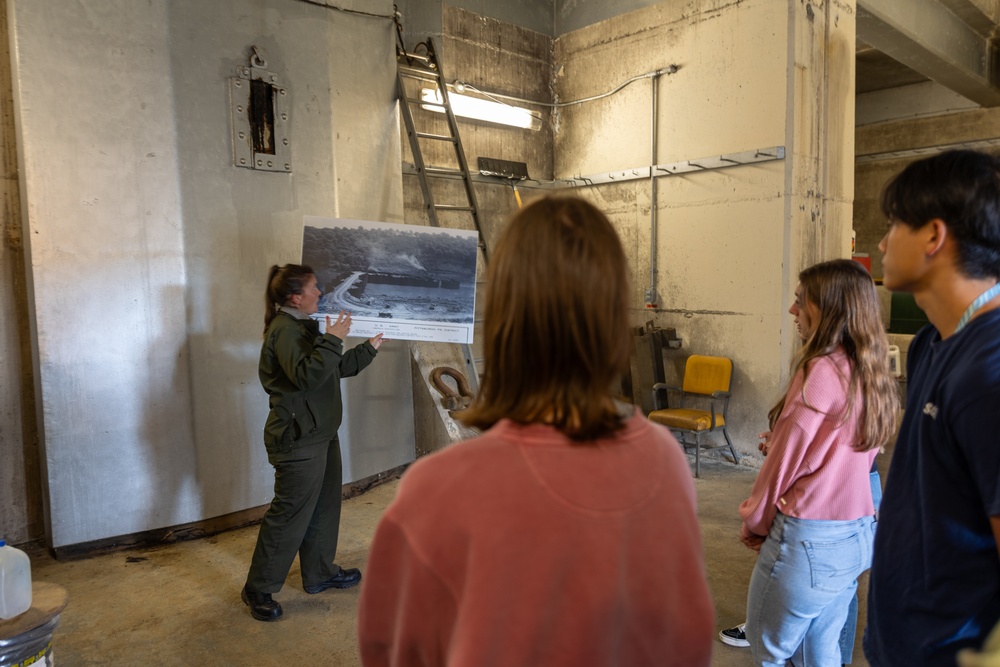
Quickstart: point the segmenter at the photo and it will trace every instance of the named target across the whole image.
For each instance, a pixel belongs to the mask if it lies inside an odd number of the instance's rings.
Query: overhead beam
[[[982,22],[972,18],[979,13],[973,0],[857,0],[857,36],[880,51],[936,82],[985,107],[1000,106],[1000,82],[996,48],[982,29]]]
[[[996,27],[1000,14],[1000,8],[995,0],[940,0],[945,7],[949,9],[960,19],[982,35],[988,37]]]

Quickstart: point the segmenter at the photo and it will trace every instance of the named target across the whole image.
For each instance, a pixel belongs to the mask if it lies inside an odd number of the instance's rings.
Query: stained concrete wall
[[[532,31],[551,36],[553,24],[553,0],[506,0],[500,3],[493,0],[458,0],[448,3],[437,0],[399,0],[395,3],[400,13],[408,47],[414,42],[419,41],[419,37],[428,35],[439,36],[446,31],[443,21],[444,14],[454,8],[463,8],[487,19],[491,19],[515,26],[526,28]]]
[[[554,9],[553,24],[553,34],[559,36],[634,10],[657,4],[658,0],[556,0]]]
[[[48,539],[56,548],[218,516],[268,503],[274,480],[260,439],[267,404],[256,377],[262,315],[262,294],[267,267],[300,258],[303,214],[402,221],[391,3],[354,1],[320,3],[295,0],[152,0],[146,3],[9,0],[16,103],[31,313],[50,526]],[[346,383],[345,482],[371,475],[413,459],[409,349],[399,342],[385,345],[372,371]],[[228,80],[248,59],[255,44],[290,95],[292,173],[260,172],[232,167]]]
[[[657,310],[644,310],[644,289],[649,284],[651,188],[646,180],[581,189],[613,218],[632,261],[633,307],[637,324],[652,319],[660,327],[674,327],[684,340],[684,349],[667,353],[668,379],[677,380],[685,357],[693,353],[721,354],[733,358],[736,370],[730,420],[739,450],[755,453],[756,433],[766,428],[766,414],[787,379],[790,358],[797,346],[788,309],[800,269],[822,259],[846,256],[849,250],[851,198],[853,183],[853,89],[854,3],[825,4],[719,0],[693,3],[661,3],[558,37],[555,52],[555,88],[560,102],[602,93],[621,81],[677,63],[678,73],[661,77],[657,119],[660,140],[654,162],[665,163],[779,145],[786,147],[786,160],[662,178],[657,183],[656,289],[662,302]],[[642,81],[609,98],[565,109],[556,120],[555,178],[645,166],[651,162],[650,137],[651,84]]]
[[[651,189],[648,180],[573,189],[603,207],[616,226],[631,259],[634,325],[653,320],[658,326],[675,327],[686,342],[683,350],[667,353],[668,379],[678,380],[685,357],[694,352],[732,356],[736,367],[732,421],[740,450],[755,453],[756,433],[764,428],[767,411],[787,379],[789,361],[798,345],[788,310],[799,270],[821,259],[846,256],[849,250],[851,200],[853,184],[853,3],[822,5],[720,0],[685,4],[662,3],[615,17],[556,38],[552,62],[551,100],[563,102],[603,93],[626,79],[678,63],[679,73],[661,78],[658,116],[659,146],[655,158],[650,155],[650,86],[648,80],[632,84],[613,97],[563,109],[552,116],[554,178],[564,178],[772,146],[785,146],[788,158],[778,162],[662,179],[657,183],[658,238],[656,288],[662,299],[661,309],[644,309],[644,291],[649,282]],[[514,26],[497,25],[483,31],[485,46],[464,36],[477,25],[496,22],[461,10],[452,12],[454,27],[443,32],[446,73],[509,94],[511,60],[492,44],[513,43]],[[532,162],[536,153],[522,137],[462,126],[467,151],[474,162],[477,133],[497,137],[503,158]],[[417,216],[421,201],[412,179],[406,179],[406,216]]]
[[[551,97],[549,82],[552,66],[552,39],[541,32],[452,6],[442,4],[440,17],[441,35],[431,35],[439,51],[442,71],[447,81],[461,80],[485,90],[530,100],[548,101]],[[470,169],[478,173],[478,158],[483,157],[524,162],[531,178],[548,180],[552,177],[553,134],[548,107],[525,105],[542,116],[541,129],[536,131],[491,124],[464,118],[458,119],[461,141]],[[468,373],[459,346],[423,343],[415,346],[413,388],[417,418],[417,451],[421,453],[433,451],[472,434],[454,422],[441,404],[441,395],[427,383],[433,368],[447,366]],[[476,181],[474,187],[480,210],[482,231],[488,248],[492,248],[505,222],[517,209],[517,202],[510,181],[497,180],[493,182]],[[410,224],[429,224],[419,183],[416,175],[404,175],[405,221]],[[447,144],[424,142],[421,150],[426,164],[457,168],[455,153]],[[465,204],[465,195],[458,181],[446,182],[437,179],[431,182],[435,202]],[[447,134],[447,127],[440,115],[416,108],[414,121],[418,129]],[[441,213],[438,222],[443,226],[464,229],[474,229],[472,217],[465,213]],[[403,127],[403,161],[413,161],[405,131]],[[482,358],[478,342],[473,345],[473,357]],[[412,35],[413,43],[425,39],[429,35]],[[486,264],[480,256],[480,279]],[[525,198],[532,196],[528,190],[521,190]]]
[[[634,319],[678,328],[686,347],[667,356],[669,373],[675,379],[688,352],[713,352],[733,355],[737,365],[733,420],[741,450],[751,450],[764,412],[776,395],[795,344],[786,310],[797,270],[816,259],[845,254],[849,222],[851,172],[842,167],[854,144],[840,134],[854,122],[847,81],[853,80],[853,3],[813,4],[740,0],[675,3],[618,3],[644,9],[571,34],[556,46],[556,61],[532,55],[550,33],[541,14],[526,22],[519,2],[509,23],[429,2],[400,2],[408,32],[421,12],[430,12],[428,33],[440,39],[449,77],[507,86],[528,96],[554,92],[562,101],[605,89],[627,77],[677,61],[683,70],[661,82],[658,162],[769,145],[785,145],[790,157],[784,162],[664,179],[657,186],[661,227],[656,284],[666,308],[647,312],[641,303],[649,272],[649,185],[644,182],[580,190],[610,212],[633,259]],[[391,23],[356,17],[309,2],[154,3],[103,17],[109,24],[91,76],[106,75],[110,64],[132,58],[172,89],[155,117],[173,129],[160,140],[172,165],[156,173],[183,204],[155,208],[165,219],[146,233],[167,235],[167,243],[140,247],[138,265],[131,245],[112,257],[129,276],[155,259],[177,266],[167,284],[181,283],[192,333],[189,344],[172,317],[140,323],[145,338],[159,325],[164,334],[137,348],[176,376],[163,392],[158,373],[143,374],[179,421],[160,421],[146,433],[169,427],[171,435],[157,438],[149,467],[165,466],[171,491],[175,465],[188,466],[195,447],[198,473],[182,476],[183,486],[221,484],[221,494],[254,495],[238,483],[249,474],[256,489],[270,480],[260,456],[229,445],[207,455],[178,432],[256,444],[257,399],[252,373],[230,372],[232,364],[253,363],[258,315],[242,304],[256,302],[259,271],[247,267],[285,260],[297,242],[287,210],[315,213],[312,202],[328,203],[333,215],[393,220],[398,157],[384,139],[394,134],[395,115],[373,112],[394,97]],[[250,176],[212,181],[213,151],[226,154],[216,108],[196,98],[212,97],[259,36],[293,90],[296,117],[309,117],[309,141],[318,138],[304,171],[297,160],[292,184],[274,191]],[[568,111],[548,127],[559,139],[548,154],[535,146],[553,137],[482,127],[462,130],[473,164],[478,154],[527,161],[533,177],[546,178],[649,164],[649,87],[637,82],[608,105]],[[516,207],[509,186],[478,186],[490,236]],[[73,164],[40,183],[52,191],[58,178],[101,162],[101,147],[78,141]],[[116,213],[136,191],[112,197],[111,210],[82,218],[111,238],[110,225],[144,218]],[[50,29],[76,47],[94,37],[90,20],[57,20]],[[405,221],[420,224],[419,195],[412,177],[404,177]],[[124,153],[148,171],[146,141],[130,136]],[[120,35],[138,32],[149,53],[118,52]],[[326,3],[388,16],[392,5],[357,2]],[[131,456],[144,436],[125,438],[116,429],[110,442]],[[429,449],[446,435],[434,420],[421,426]],[[140,289],[140,310],[159,313],[161,298]],[[326,75],[304,82],[298,75],[316,56]],[[579,11],[590,20],[595,4],[562,2],[557,11]],[[384,43],[386,60],[356,57],[346,68],[344,54],[373,53]],[[83,446],[100,463],[110,448],[88,439]],[[204,393],[173,396],[184,375]],[[419,409],[437,400],[417,377]],[[101,93],[120,101],[120,73],[112,67],[116,79]],[[138,180],[140,204],[153,197],[149,177]],[[145,473],[136,485],[117,492],[147,497]],[[220,398],[234,409],[214,423]],[[72,76],[54,78],[79,97]],[[89,209],[62,202],[74,217]],[[186,135],[206,117],[212,127]],[[105,109],[83,94],[98,118]],[[179,258],[176,225],[184,227]],[[66,119],[52,111],[52,129]],[[45,7],[30,10],[40,23]],[[131,81],[124,97],[144,83]],[[178,442],[181,450],[158,456]],[[88,120],[81,135],[94,131]],[[67,284],[65,268],[57,281]]]
[[[549,36],[558,36],[599,22],[618,15],[655,4],[659,0],[507,0],[500,2],[489,0],[457,0],[451,3],[444,3],[440,0],[400,0],[396,3],[403,20],[404,29],[409,35],[426,34],[437,35],[443,33],[442,13],[447,11],[449,6],[460,7],[483,17],[494,19],[513,26],[521,27]]]

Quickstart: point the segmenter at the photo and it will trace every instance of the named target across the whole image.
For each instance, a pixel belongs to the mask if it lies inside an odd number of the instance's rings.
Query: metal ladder
[[[430,225],[439,227],[438,212],[460,213],[469,215],[478,234],[478,246],[482,256],[484,269],[488,260],[488,252],[471,175],[450,101],[446,83],[432,41],[420,43],[426,47],[426,55],[407,52],[397,46],[397,83],[401,114],[406,128],[412,155]],[[425,132],[416,129],[412,107],[433,107],[443,111],[447,126],[447,133]],[[454,152],[457,166],[430,166],[425,163],[421,141],[450,144]],[[435,201],[431,181],[437,179],[444,181],[461,181],[465,198],[457,203],[439,203]],[[469,383],[474,394],[479,390],[479,367],[483,360],[477,357],[469,343],[462,346]],[[429,84],[438,91],[436,101],[419,99],[421,84]],[[480,285],[478,281],[475,289],[478,294]]]

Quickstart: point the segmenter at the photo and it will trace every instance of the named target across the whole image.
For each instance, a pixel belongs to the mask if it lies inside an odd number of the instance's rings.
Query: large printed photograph
[[[342,309],[352,314],[351,337],[370,337],[381,332],[389,339],[473,343],[478,232],[378,222],[306,216],[304,220],[302,263],[311,266],[323,293],[316,318],[324,325],[326,314],[335,317]]]

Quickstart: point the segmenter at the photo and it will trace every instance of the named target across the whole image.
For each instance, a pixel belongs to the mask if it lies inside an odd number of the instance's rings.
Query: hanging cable
[[[664,74],[672,74],[677,72],[680,67],[674,63],[665,68],[632,77],[608,92],[576,100],[557,103],[551,103],[543,102],[495,93],[486,92],[468,83],[461,81],[456,81],[454,87],[457,92],[461,93],[465,90],[470,90],[499,103],[503,103],[502,99],[551,108],[559,108],[579,104],[604,98],[615,94],[633,82],[644,79],[657,77]]]
[[[299,0],[300,2],[348,13],[377,18],[389,19],[393,19],[394,15],[385,15],[367,12],[341,7],[324,2],[321,0]]]

